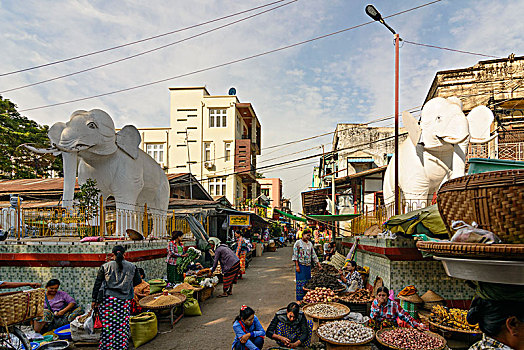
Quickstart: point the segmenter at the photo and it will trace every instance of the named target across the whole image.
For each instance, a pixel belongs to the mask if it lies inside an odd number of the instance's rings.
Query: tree
[[[21,178],[27,178],[48,177],[51,170],[62,172],[62,164],[61,157],[55,157],[50,154],[34,154],[20,145],[26,143],[32,144],[36,147],[50,147],[50,142],[47,136],[49,128],[47,125],[41,125],[19,114],[14,103],[7,99],[3,99],[0,95],[0,178],[14,179]]]

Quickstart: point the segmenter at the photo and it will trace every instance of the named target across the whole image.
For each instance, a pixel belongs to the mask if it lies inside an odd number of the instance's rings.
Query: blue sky
[[[67,120],[73,110],[103,108],[113,117],[117,126],[131,123],[139,127],[167,125],[169,120],[169,87],[206,85],[211,94],[224,94],[234,85],[241,101],[252,103],[262,124],[263,147],[332,131],[339,122],[363,122],[391,114],[393,110],[394,47],[391,34],[381,24],[374,23],[307,44],[222,68],[123,93],[55,107],[24,112],[27,117],[46,124]],[[368,1],[314,0],[299,0],[281,8],[209,34],[118,64],[18,91],[0,93],[23,109],[61,102],[113,91],[173,76],[285,46],[369,21],[363,10]],[[264,4],[271,1],[169,1],[97,1],[0,1],[0,72],[4,73],[117,45],[185,27]],[[447,0],[386,20],[406,40],[502,57],[524,54],[524,1],[488,1]],[[400,51],[401,58],[400,107],[406,109],[422,104],[436,71],[470,66],[485,58],[404,44]],[[53,66],[8,76],[0,76],[0,91],[87,68],[185,38],[231,21],[231,19],[121,49]],[[261,166],[319,152],[323,143],[330,150],[331,135],[290,146],[264,151],[259,162]],[[299,210],[299,193],[309,185],[312,165],[306,165],[291,169],[265,171],[266,177],[282,177],[284,184],[284,195],[294,200],[293,209]],[[372,2],[384,16],[424,4],[425,0],[377,1]],[[390,126],[391,121],[376,125]],[[281,159],[264,161],[277,156]]]

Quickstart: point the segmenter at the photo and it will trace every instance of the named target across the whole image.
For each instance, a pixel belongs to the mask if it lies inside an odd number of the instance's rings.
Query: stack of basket
[[[417,289],[413,286],[409,286],[400,291],[397,296],[400,301],[400,306],[412,316],[412,317],[417,318],[418,316],[418,312],[420,308],[424,302],[418,294]]]
[[[445,299],[433,291],[432,290],[428,290],[421,298],[423,302],[423,308],[430,311],[432,310],[433,306],[440,305],[444,306],[447,304],[446,303]]]

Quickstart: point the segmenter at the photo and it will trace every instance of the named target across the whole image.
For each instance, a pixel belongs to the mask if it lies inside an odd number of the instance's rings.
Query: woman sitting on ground
[[[223,277],[223,294],[216,296],[219,297],[226,297],[232,294],[232,285],[237,281],[240,268],[240,260],[230,248],[226,245],[221,243],[219,239],[215,237],[211,237],[209,240],[210,245],[215,254],[213,266],[211,269],[211,274],[215,271],[219,262],[221,265]]]
[[[141,268],[137,268],[138,271],[142,280],[141,283],[134,287],[134,298],[131,305],[131,314],[136,315],[142,312],[143,310],[139,303],[139,300],[149,295],[150,293],[150,284],[145,281],[145,271]]]
[[[363,280],[361,274],[357,270],[357,263],[354,261],[349,261],[348,266],[349,271],[346,275],[342,272],[340,276],[341,281],[345,284],[347,292],[353,292],[358,289],[363,289],[364,285]]]
[[[43,331],[52,330],[65,325],[71,322],[78,316],[82,314],[82,308],[77,306],[75,300],[70,295],[63,291],[59,291],[60,281],[57,279],[52,279],[46,283],[46,292],[44,306],[44,313],[42,318],[34,321],[33,326],[35,332],[40,333]]]
[[[278,345],[293,349],[300,346],[305,347],[310,347],[313,324],[312,322],[307,320],[305,314],[300,310],[300,306],[295,302],[291,302],[287,307],[277,311],[269,326],[266,331],[267,337],[276,341]]]
[[[233,327],[236,336],[232,346],[232,350],[243,350],[247,349],[252,350],[259,350],[263,348],[265,332],[256,315],[254,310],[246,305],[242,305],[239,314],[235,319]]]
[[[479,324],[479,328],[483,333],[482,339],[469,348],[471,350],[491,350],[499,349],[503,350],[524,349],[524,302],[520,301],[498,300],[489,300],[476,297],[472,303],[466,320],[471,324]]]
[[[394,327],[398,327],[397,319],[399,318],[404,321],[410,324],[411,326],[420,330],[424,330],[425,328],[423,324],[418,322],[408,313],[395,301],[389,299],[389,291],[387,287],[379,287],[377,290],[376,299],[372,302],[369,324],[369,326],[376,330],[379,330],[383,328]]]

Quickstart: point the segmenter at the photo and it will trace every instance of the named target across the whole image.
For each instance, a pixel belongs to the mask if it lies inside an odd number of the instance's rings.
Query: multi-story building
[[[279,178],[261,178],[257,180],[260,185],[261,193],[269,199],[270,203],[270,207],[280,209],[283,207],[282,200],[282,180]]]
[[[255,199],[260,193],[260,188],[255,178],[256,156],[260,155],[261,143],[261,126],[251,103],[240,103],[236,95],[210,95],[205,87],[179,87],[170,89],[170,127],[139,129],[142,137],[141,148],[149,154],[165,169],[166,173],[192,173],[214,198],[225,196],[235,207],[249,199]]]

